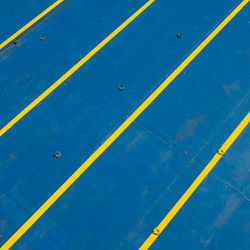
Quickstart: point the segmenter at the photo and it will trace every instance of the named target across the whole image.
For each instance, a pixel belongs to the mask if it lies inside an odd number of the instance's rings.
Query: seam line
[[[218,162],[234,142],[246,127],[250,121],[250,111],[237,127],[226,141],[222,146],[217,152],[212,159],[199,175],[178,201],[160,223],[152,232],[143,244],[139,249],[142,250],[150,249],[149,248],[163,231],[175,216],[178,212],[185,204],[187,201],[199,186],[212,170]]]
[[[5,250],[10,248],[17,240],[21,238],[24,233],[51,207],[56,201],[90,166],[94,162],[130,125],[161,93],[186,67],[206,46],[233,18],[248,2],[250,0],[243,0],[226,18],[199,46],[195,49],[165,81],[143,102],[120,126],[119,128],[115,130],[101,146],[79,167],[61,186],[37,211],[33,214],[1,248],[1,250]],[[155,0],[151,0],[145,5],[149,5]],[[226,147],[222,149],[225,151],[228,149]],[[135,14],[129,18],[135,19],[133,17]],[[250,116],[248,113],[248,120]]]
[[[15,33],[3,42],[0,45],[0,50],[2,49],[11,42],[15,39],[21,34],[31,27],[34,24],[46,15],[52,10],[55,8],[65,0],[59,0],[55,2],[55,3],[50,6],[36,17],[29,22]]]
[[[125,28],[137,17],[152,4],[155,0],[150,0],[138,10],[130,17],[115,30],[98,45],[93,49],[77,63],[46,90],[31,103],[25,108],[15,117],[6,125],[0,130],[0,137],[5,133],[21,119],[34,108],[43,100],[49,95],[60,85],[68,78],[74,73],[84,64],[89,60],[100,50],[110,41],[117,35]]]

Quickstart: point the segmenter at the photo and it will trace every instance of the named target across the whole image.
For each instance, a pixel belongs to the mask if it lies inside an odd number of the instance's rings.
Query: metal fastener
[[[223,155],[224,153],[225,152],[221,149],[220,149],[216,152],[220,155]]]
[[[153,234],[157,235],[161,234],[160,233],[159,229],[155,228],[152,232]]]
[[[47,38],[44,36],[40,36],[40,40],[43,41]]]
[[[184,36],[180,33],[176,33],[178,34],[176,35],[178,38],[182,38]]]
[[[122,91],[126,88],[123,86],[119,86],[118,89],[120,91]]]
[[[53,154],[53,157],[57,158],[61,157],[61,153],[59,151],[55,151],[57,152]]]

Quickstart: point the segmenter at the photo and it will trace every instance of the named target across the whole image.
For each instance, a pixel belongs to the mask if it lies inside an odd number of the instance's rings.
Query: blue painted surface
[[[0,40],[1,42],[7,39],[16,32],[47,8],[55,2],[54,0],[21,0],[17,1],[13,0],[9,0],[7,1],[1,1],[0,16]]]
[[[249,172],[246,174],[249,160],[249,144],[250,128],[247,127],[228,151],[222,159],[216,166],[214,170],[201,185],[182,209],[155,243],[151,249],[164,249],[164,247],[171,246],[171,249],[179,249],[183,247],[183,242],[185,242],[185,249],[248,249],[250,243],[249,236],[249,194],[246,192],[249,187]]]
[[[249,75],[248,71],[249,51],[248,21],[249,9],[248,5],[236,17],[151,105],[72,186],[16,244],[15,249],[137,249],[176,202],[209,161],[220,146],[249,111]],[[1,206],[0,239],[1,245],[22,225],[93,152],[192,51],[230,12],[241,1],[178,1],[161,1],[155,3],[66,81],[66,85],[62,85],[1,138],[0,173]],[[15,47],[0,57],[1,77],[0,86],[1,127],[3,126],[133,13],[147,1],[84,1],[76,0],[71,2],[41,25]],[[246,249],[249,244],[249,200],[248,173],[249,149],[243,147],[248,143],[249,128],[241,136],[212,173],[187,203],[154,244],[152,249],[237,249]],[[52,155],[57,149],[63,156],[56,160]],[[182,40],[175,37],[178,32],[184,33]],[[40,34],[47,36],[44,42],[39,41]],[[117,91],[120,85],[126,86],[123,92]],[[238,158],[238,151],[243,152]]]

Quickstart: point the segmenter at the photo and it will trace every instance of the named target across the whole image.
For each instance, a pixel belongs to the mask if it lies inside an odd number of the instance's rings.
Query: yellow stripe
[[[186,202],[210,172],[225,153],[228,149],[241,133],[248,124],[250,121],[250,113],[248,113],[248,114],[233,132],[231,135],[217,152],[209,163],[195,180],[192,184],[183,195],[170,211],[158,226],[159,227],[155,228],[151,234],[140,248],[140,250],[144,250],[149,249],[149,248],[166,227],[173,218]]]
[[[101,49],[111,40],[127,26],[146,9],[156,0],[150,0],[122,24],[106,38],[97,46],[91,51],[60,78],[44,92],[38,97],[29,105],[23,110],[14,118],[6,125],[0,130],[0,136],[1,136],[6,132],[14,125],[23,117],[37,105],[51,93],[61,84],[76,71],[85,63],[92,57]]]
[[[59,189],[38,209],[1,248],[3,250],[8,249],[36,222],[52,205],[82,174],[112,143],[122,134],[125,130],[153,101],[175,78],[197,55],[222,29],[240,10],[249,0],[245,0],[214,30],[208,37],[207,37],[177,69],[146,99],[127,119],[98,149],[87,159]]]
[[[6,40],[2,43],[0,45],[0,50],[15,39],[22,33],[26,31],[28,29],[34,24],[46,15],[52,10],[56,7],[65,0],[59,0],[57,1],[45,10],[32,20],[19,30]]]

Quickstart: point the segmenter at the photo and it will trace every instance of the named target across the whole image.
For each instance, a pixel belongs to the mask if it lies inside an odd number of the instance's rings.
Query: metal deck
[[[124,0],[120,1],[110,0],[66,0],[60,2],[5,44],[6,40],[56,1],[52,0],[22,0],[18,1],[2,1],[0,11],[0,219],[0,249],[107,249],[148,249],[143,245],[150,235],[154,238],[151,249],[188,250],[215,250],[226,249],[248,250],[250,245],[250,124],[250,86],[249,82],[250,38],[249,26],[250,4],[245,0],[189,0]],[[212,166],[202,181],[165,226],[161,229],[161,223],[182,196],[207,165]],[[58,158],[53,156],[57,151],[61,154]],[[213,164],[213,157],[219,160]]]

